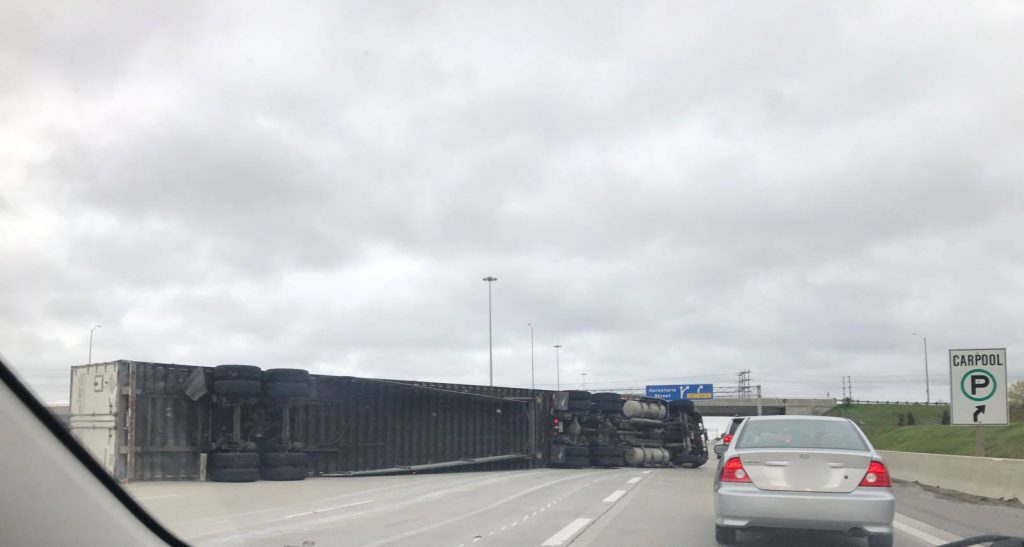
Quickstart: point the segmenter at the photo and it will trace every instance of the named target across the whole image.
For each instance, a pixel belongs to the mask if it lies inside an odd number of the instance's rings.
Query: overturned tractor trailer
[[[300,369],[264,369],[248,365],[194,366],[120,360],[71,368],[70,431],[117,480],[208,480],[234,482],[261,480],[300,480],[308,476],[350,476],[462,469],[510,469],[552,466],[698,466],[707,461],[706,435],[700,415],[691,405],[673,405],[657,399],[580,391],[555,391],[310,374]]]

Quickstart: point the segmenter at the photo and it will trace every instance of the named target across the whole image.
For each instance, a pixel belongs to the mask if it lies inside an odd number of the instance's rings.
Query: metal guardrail
[[[883,401],[879,400],[849,400],[837,399],[837,404],[873,404],[900,405],[943,406],[948,406],[948,402],[939,401],[933,402],[924,402],[888,400]]]

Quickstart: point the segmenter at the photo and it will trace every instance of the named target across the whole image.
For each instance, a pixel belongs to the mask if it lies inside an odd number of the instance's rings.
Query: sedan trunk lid
[[[841,450],[813,449],[749,449],[738,451],[743,467],[754,485],[763,490],[842,493],[851,492],[856,488],[866,473],[871,460],[870,453],[864,452]]]

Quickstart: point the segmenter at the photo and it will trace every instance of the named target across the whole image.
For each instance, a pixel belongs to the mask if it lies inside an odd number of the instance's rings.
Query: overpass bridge
[[[713,399],[693,399],[695,406],[704,416],[737,416],[772,415],[821,415],[837,405],[837,399],[831,398],[787,398],[765,397],[761,398],[753,397],[746,398],[732,397],[717,397]]]

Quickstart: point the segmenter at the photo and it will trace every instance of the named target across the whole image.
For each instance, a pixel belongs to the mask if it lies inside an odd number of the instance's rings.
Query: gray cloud
[[[744,367],[772,392],[793,395],[837,394],[841,375],[852,375],[859,397],[921,398],[921,343],[909,333],[926,332],[932,345],[933,393],[943,393],[944,348],[1021,344],[1024,214],[1021,154],[1021,10],[1013,4],[960,5],[911,2],[848,6],[796,2],[773,5],[649,3],[631,7],[533,4],[428,8],[419,4],[283,6],[109,4],[99,6],[18,5],[0,27],[0,140],[0,250],[0,348],[45,399],[66,399],[67,366],[85,361],[89,327],[100,321],[95,356],[194,363],[249,362],[329,373],[486,382],[487,350],[485,275],[495,275],[495,367],[500,384],[529,384],[529,321],[536,326],[538,383],[553,384],[553,343],[563,344],[563,382],[628,387],[680,378],[728,383]]]

